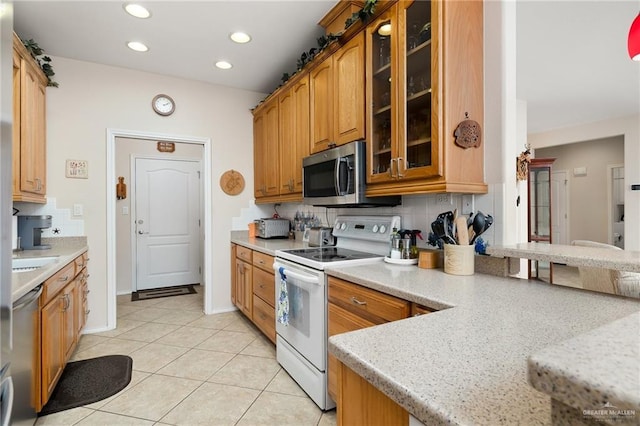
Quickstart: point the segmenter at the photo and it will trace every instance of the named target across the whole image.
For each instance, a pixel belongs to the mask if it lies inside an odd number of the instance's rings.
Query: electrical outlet
[[[81,204],[74,204],[73,207],[73,215],[76,216],[82,216],[83,214],[83,205]]]
[[[443,193],[445,194],[437,194],[436,197],[436,204],[441,205],[450,205],[451,203],[451,195],[447,193]]]
[[[468,215],[474,212],[474,195],[472,194],[468,194],[466,195],[462,195],[462,214],[464,215]]]

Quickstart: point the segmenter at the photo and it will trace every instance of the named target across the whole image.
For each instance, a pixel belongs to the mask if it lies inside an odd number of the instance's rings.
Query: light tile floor
[[[112,354],[124,354],[133,357],[132,382],[118,394],[96,403],[38,418],[36,425],[284,425],[335,425],[335,410],[323,413],[277,363],[273,344],[238,311],[207,316],[202,313],[202,290],[198,288],[198,294],[131,302],[129,295],[118,296],[118,311],[117,329],[103,333],[83,335],[71,361]]]

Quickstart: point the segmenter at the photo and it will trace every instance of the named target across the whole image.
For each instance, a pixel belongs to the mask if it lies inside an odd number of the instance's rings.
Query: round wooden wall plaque
[[[226,194],[231,195],[235,195],[239,194],[243,191],[245,186],[245,182],[244,178],[240,172],[233,170],[228,170],[221,175],[220,182],[220,187]]]

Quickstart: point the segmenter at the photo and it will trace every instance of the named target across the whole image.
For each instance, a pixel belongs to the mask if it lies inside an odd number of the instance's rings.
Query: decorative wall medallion
[[[220,179],[220,187],[226,194],[231,195],[238,195],[243,191],[245,186],[245,182],[244,178],[241,173],[232,169],[223,173]]]
[[[481,129],[480,124],[473,120],[468,119],[468,114],[465,113],[466,119],[459,124],[454,133],[455,139],[455,143],[459,146],[463,148],[479,147],[481,144]]]

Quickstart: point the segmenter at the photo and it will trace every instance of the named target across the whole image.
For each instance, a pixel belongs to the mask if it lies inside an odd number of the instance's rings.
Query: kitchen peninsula
[[[503,246],[487,246],[487,254],[496,257],[519,258],[565,264],[577,267],[581,266],[611,269],[630,272],[640,272],[640,251],[618,250],[613,250],[602,248],[555,244],[543,244],[532,242]]]
[[[586,355],[592,346],[575,347],[565,342],[610,323],[609,335],[624,342],[628,346],[640,346],[640,332],[628,334],[630,317],[640,311],[640,301],[529,281],[478,274],[466,277],[447,275],[441,271],[391,265],[381,262],[375,265],[329,268],[327,274],[441,311],[330,337],[329,349],[343,364],[424,424],[467,424],[482,425],[505,424],[552,424],[551,398],[531,387],[527,378],[537,370],[528,368],[528,359],[533,355],[542,366],[550,358],[540,351],[557,344],[566,350],[563,365],[571,365],[570,358],[578,351],[605,372],[599,376],[605,382],[595,382],[591,390],[596,393],[603,389],[638,388],[639,367],[637,358],[618,357],[619,363],[608,363],[618,348],[600,344],[600,350],[591,357]],[[613,394],[608,402],[622,409],[635,409],[639,417],[640,391],[619,397]],[[601,409],[604,402],[595,405],[577,407],[580,411]],[[554,384],[570,391],[565,379]],[[629,373],[622,378],[613,373],[620,370]],[[563,403],[574,400],[569,393]]]

